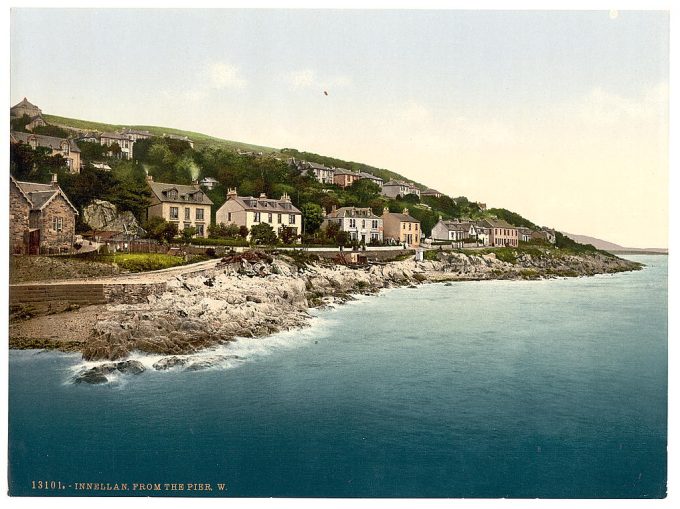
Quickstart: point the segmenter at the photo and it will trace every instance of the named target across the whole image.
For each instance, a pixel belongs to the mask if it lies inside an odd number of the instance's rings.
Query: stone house
[[[383,218],[374,214],[371,208],[343,207],[336,209],[334,205],[331,212],[326,215],[322,226],[326,227],[330,223],[335,223],[339,225],[341,231],[347,232],[351,240],[354,240],[364,244],[374,243],[383,241]]]
[[[226,202],[216,211],[216,223],[230,225],[245,226],[249,230],[254,226],[262,223],[269,224],[280,237],[284,227],[290,228],[296,236],[302,232],[302,212],[294,206],[288,194],[284,193],[280,199],[269,198],[263,193],[257,198],[250,196],[242,197],[237,195],[236,189],[232,188],[228,190]]]
[[[403,197],[409,194],[413,194],[420,197],[421,193],[419,189],[413,184],[402,181],[391,180],[386,183],[382,186],[382,190],[381,194],[390,198],[395,198],[399,196]]]
[[[409,215],[409,211],[406,207],[401,213],[390,213],[388,208],[384,207],[382,216],[384,228],[383,234],[385,239],[390,239],[399,244],[404,244],[408,247],[416,248],[420,245],[421,232],[420,223],[418,220]]]
[[[10,175],[10,211],[9,218],[10,240],[10,249],[13,254],[53,254],[67,252],[72,248],[74,242],[76,217],[79,213],[58,185],[56,173],[51,184],[43,184],[17,181]]]
[[[207,229],[211,222],[211,207],[213,203],[205,194],[198,185],[184,185],[168,183],[154,182],[152,176],[147,176],[147,182],[152,192],[151,203],[147,210],[147,219],[153,217],[160,217],[171,223],[176,223],[179,233],[188,227],[196,228],[197,236],[204,237],[208,235]]]
[[[60,155],[65,159],[66,165],[70,173],[80,173],[81,165],[81,152],[74,140],[43,135],[13,131],[10,135],[10,143],[23,144],[28,145],[34,149],[41,147],[50,149],[50,155]]]
[[[298,170],[305,175],[313,175],[318,182],[325,184],[334,184],[334,172],[332,168],[329,168],[322,164],[298,160],[291,158],[288,162],[290,166]]]

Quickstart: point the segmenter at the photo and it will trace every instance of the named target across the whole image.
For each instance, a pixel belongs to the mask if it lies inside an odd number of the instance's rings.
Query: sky
[[[290,147],[389,169],[455,197],[460,196],[516,211],[536,223],[572,233],[589,235],[630,247],[668,247],[669,14],[662,11],[323,10],[25,9],[12,10],[10,42],[10,98],[13,105],[25,97],[49,114],[127,125],[144,124],[186,129],[238,141],[279,148]]]

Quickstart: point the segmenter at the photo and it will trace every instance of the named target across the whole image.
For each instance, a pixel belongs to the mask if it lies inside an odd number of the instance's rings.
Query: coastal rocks
[[[185,365],[188,361],[188,359],[175,356],[163,358],[153,364],[153,368],[156,370],[161,371],[167,370],[176,367],[180,367]]]
[[[117,372],[128,375],[137,375],[145,371],[144,366],[139,361],[131,360],[127,360],[115,363],[106,363],[89,369],[75,376],[73,382],[77,384],[83,383],[92,384],[98,384],[107,383],[110,379],[106,376]]]

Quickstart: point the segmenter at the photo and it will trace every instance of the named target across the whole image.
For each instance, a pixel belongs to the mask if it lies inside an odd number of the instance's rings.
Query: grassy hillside
[[[165,127],[142,125],[120,125],[62,117],[53,115],[44,114],[43,116],[49,124],[56,125],[81,131],[88,131],[111,132],[126,128],[146,130],[157,136],[161,136],[164,134],[171,134],[181,136],[186,136],[193,141],[197,150],[206,147],[226,148],[234,150],[238,149],[250,151],[279,154],[278,150],[274,148],[221,139],[200,133],[178,129]]]

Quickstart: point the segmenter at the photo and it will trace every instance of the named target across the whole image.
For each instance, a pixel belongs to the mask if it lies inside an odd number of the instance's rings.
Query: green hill
[[[69,129],[80,131],[88,131],[111,132],[126,128],[142,130],[146,130],[157,136],[161,136],[164,134],[171,134],[181,136],[186,136],[194,142],[195,149],[199,150],[205,147],[225,148],[234,150],[238,149],[249,151],[279,154],[278,150],[273,148],[228,140],[214,137],[200,133],[178,129],[165,127],[142,125],[121,125],[76,119],[46,114],[42,115],[49,124]]]

